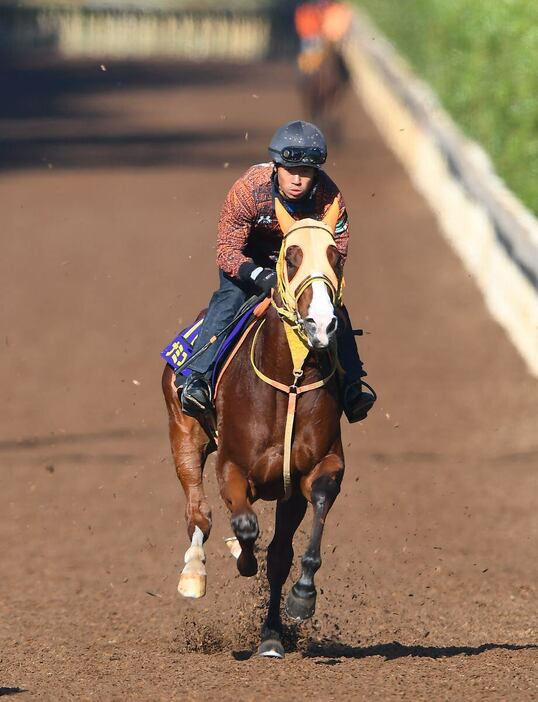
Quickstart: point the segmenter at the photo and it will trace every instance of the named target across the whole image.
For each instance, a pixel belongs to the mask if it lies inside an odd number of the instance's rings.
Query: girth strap
[[[263,319],[256,331],[252,342],[250,356],[251,364],[257,376],[264,382],[278,390],[288,394],[288,404],[284,440],[283,472],[284,492],[284,500],[287,500],[291,494],[291,454],[294,422],[296,409],[297,395],[320,388],[327,384],[335,372],[337,365],[337,355],[333,353],[331,372],[324,378],[316,382],[300,386],[296,385],[304,371],[294,369],[294,380],[293,384],[289,386],[272,379],[267,376],[258,369],[254,361],[254,351],[259,333],[266,319]]]

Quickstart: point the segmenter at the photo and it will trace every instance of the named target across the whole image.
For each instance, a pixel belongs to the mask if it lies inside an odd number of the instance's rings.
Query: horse
[[[321,126],[325,133],[330,136],[333,141],[340,138],[339,115],[339,106],[345,93],[350,80],[349,72],[339,49],[330,42],[326,42],[318,47],[305,49],[298,55],[297,62],[299,73],[299,91],[305,112],[310,121]]]
[[[292,541],[310,503],[314,512],[310,541],[301,561],[301,574],[289,592],[285,609],[292,620],[303,621],[314,615],[316,598],[315,575],[321,564],[321,541],[326,517],[339,492],[345,466],[340,427],[342,410],[336,372],[336,336],[343,283],[343,260],[335,245],[334,234],[339,208],[335,199],[322,221],[309,219],[294,220],[277,200],[274,207],[284,236],[277,265],[278,284],[265,317],[259,319],[221,377],[215,399],[216,433],[207,430],[208,424],[182,413],[172,367],[166,366],[161,381],[169,418],[169,435],[175,467],[186,497],[185,515],[190,542],[177,590],[186,597],[200,597],[206,593],[206,576],[203,544],[211,532],[212,518],[203,487],[203,467],[209,454],[216,449],[216,472],[221,495],[231,514],[231,524],[235,537],[229,544],[241,576],[255,576],[258,565],[253,549],[260,530],[253,505],[258,499],[277,501],[274,535],[267,552],[267,575],[270,593],[258,654],[264,656],[283,658],[281,607],[282,590],[291,568],[294,553]]]

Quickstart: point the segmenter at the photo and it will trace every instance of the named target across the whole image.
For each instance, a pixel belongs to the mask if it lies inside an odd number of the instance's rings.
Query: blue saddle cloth
[[[203,322],[203,317],[181,331],[160,353],[161,357],[173,368],[177,375],[188,377],[193,371],[188,367],[188,363],[195,350],[194,346]],[[246,311],[237,321],[224,340],[215,342],[221,344],[217,354],[212,376],[212,382],[214,386],[221,367],[235,343],[253,316],[254,306]]]

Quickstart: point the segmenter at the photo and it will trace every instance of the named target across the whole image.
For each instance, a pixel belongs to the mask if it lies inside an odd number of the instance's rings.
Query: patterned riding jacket
[[[252,166],[235,182],[227,196],[222,209],[218,225],[217,246],[217,266],[230,276],[237,278],[240,265],[252,261],[260,266],[274,268],[281,245],[282,234],[274,213],[274,199],[277,193],[274,177],[274,167],[272,163],[265,163]],[[318,171],[315,184],[310,193],[297,202],[280,198],[287,210],[297,219],[308,217],[321,220],[336,196],[340,205],[340,215],[336,226],[335,243],[340,253],[346,258],[349,238],[348,218],[343,198],[336,185],[324,171]]]

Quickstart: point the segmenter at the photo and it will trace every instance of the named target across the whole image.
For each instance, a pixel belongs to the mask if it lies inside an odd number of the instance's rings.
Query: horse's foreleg
[[[231,525],[241,548],[241,553],[237,560],[237,568],[242,576],[252,576],[256,574],[258,565],[254,552],[254,545],[259,533],[258,519],[251,506],[248,496],[249,488],[247,480],[239,467],[230,461],[226,461],[218,472],[221,488],[221,494],[231,513]]]
[[[340,484],[344,468],[341,457],[333,453],[319,463],[314,472],[310,486],[306,485],[304,491],[308,493],[313,507],[314,514],[311,537],[309,544],[301,562],[302,568],[301,575],[290,591],[287,599],[286,608],[287,614],[292,618],[298,620],[304,620],[309,618],[315,613],[316,591],[313,577],[321,565],[321,541],[326,517],[340,490]]]
[[[285,653],[281,641],[282,627],[280,613],[280,607],[282,588],[289,574],[293,557],[293,537],[305,514],[307,502],[301,493],[294,493],[288,500],[277,504],[274,536],[268,548],[267,557],[267,575],[270,587],[270,596],[267,617],[263,625],[261,635],[262,640],[258,651],[259,655],[282,658]]]
[[[203,548],[204,535],[199,527],[195,525],[190,547],[186,552],[184,557],[185,565],[180,575],[178,586],[178,592],[185,597],[194,598],[199,598],[205,595],[206,589],[206,581],[205,556]]]

